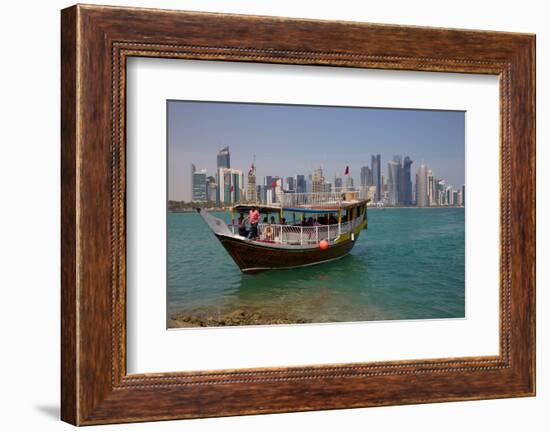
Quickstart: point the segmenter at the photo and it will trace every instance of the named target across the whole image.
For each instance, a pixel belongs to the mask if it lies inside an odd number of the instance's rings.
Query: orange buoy
[[[319,244],[319,246],[321,250],[325,250],[328,249],[329,245],[328,241],[326,240],[321,240]]]

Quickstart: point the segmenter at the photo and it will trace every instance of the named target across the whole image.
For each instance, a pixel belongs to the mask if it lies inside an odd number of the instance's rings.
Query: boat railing
[[[326,240],[330,243],[335,241],[338,237],[353,230],[362,223],[364,218],[360,217],[348,222],[337,224],[310,226],[294,225],[287,225],[263,223],[258,224],[258,240],[263,241],[293,245],[307,245],[318,244],[321,240]],[[238,229],[236,225],[228,225],[234,234],[238,234]]]

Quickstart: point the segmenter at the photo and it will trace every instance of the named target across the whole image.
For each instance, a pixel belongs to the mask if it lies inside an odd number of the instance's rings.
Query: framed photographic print
[[[79,5],[62,10],[62,420],[80,425],[527,396],[535,395],[535,39],[534,35]]]

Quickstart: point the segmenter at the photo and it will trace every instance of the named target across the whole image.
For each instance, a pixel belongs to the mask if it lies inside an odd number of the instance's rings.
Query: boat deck
[[[288,225],[262,223],[258,224],[258,237],[253,241],[274,244],[301,245],[299,246],[319,244],[320,241],[325,240],[330,243],[334,243],[339,240],[342,236],[356,229],[365,219],[361,217],[351,221],[339,224],[322,225],[314,226]],[[236,225],[230,224],[227,226],[234,236],[238,236],[238,229]]]

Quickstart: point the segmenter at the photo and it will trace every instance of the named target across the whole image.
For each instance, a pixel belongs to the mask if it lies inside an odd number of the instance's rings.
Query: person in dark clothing
[[[248,236],[248,231],[246,228],[246,226],[243,213],[241,213],[238,219],[237,223],[238,229],[238,233],[239,235],[244,237]]]

